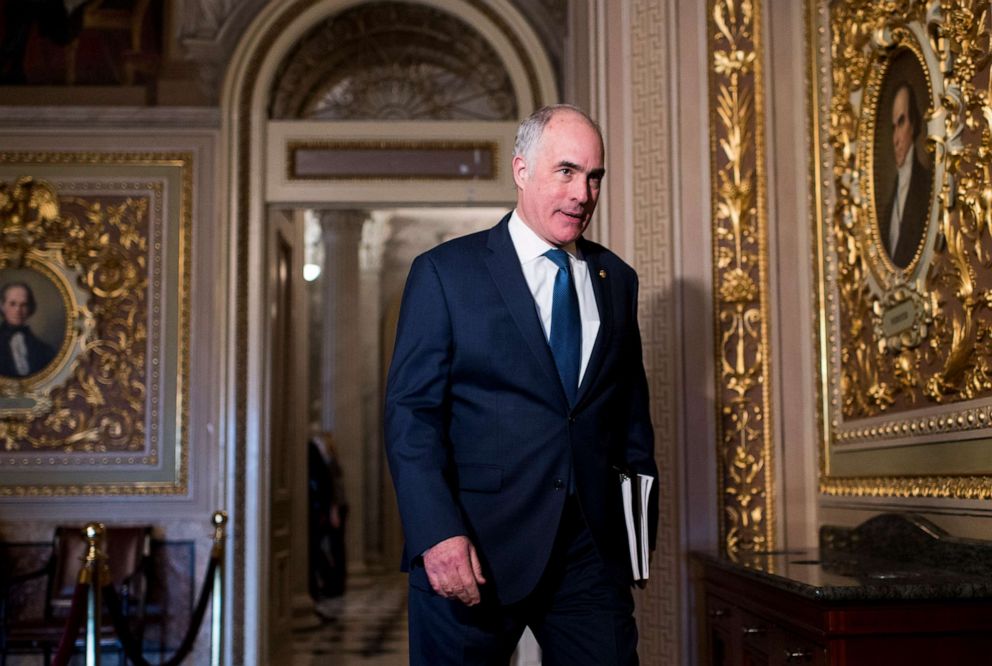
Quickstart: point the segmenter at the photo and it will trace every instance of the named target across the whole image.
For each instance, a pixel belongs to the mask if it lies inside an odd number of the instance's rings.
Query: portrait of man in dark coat
[[[0,327],[0,376],[18,378],[32,375],[44,369],[56,357],[56,349],[38,337],[30,328],[28,321],[37,310],[37,304],[31,287],[26,282],[9,282],[0,287],[0,312],[4,318]]]
[[[921,115],[911,84],[902,80],[896,87],[891,109],[892,135],[892,150],[895,161],[896,175],[892,195],[881,210],[878,222],[881,242],[892,261],[898,268],[907,268],[912,261],[925,234],[929,216],[931,180],[930,171],[917,154],[916,143],[921,131]]]

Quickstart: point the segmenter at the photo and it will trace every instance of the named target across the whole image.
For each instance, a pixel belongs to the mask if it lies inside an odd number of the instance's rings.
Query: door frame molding
[[[232,57],[225,78],[221,100],[222,138],[220,186],[223,223],[228,241],[228,278],[222,288],[228,299],[224,314],[223,429],[225,471],[222,492],[231,517],[226,586],[229,592],[225,623],[228,628],[224,650],[227,662],[251,666],[265,662],[268,592],[264,578],[268,524],[267,465],[269,446],[264,428],[266,404],[264,344],[265,242],[266,197],[267,166],[266,143],[268,128],[267,108],[277,68],[301,36],[328,17],[358,4],[360,0],[272,0],[249,26]],[[534,30],[508,0],[406,0],[448,11],[478,29],[504,61],[516,94],[518,109],[525,114],[538,104],[557,101],[554,69]]]

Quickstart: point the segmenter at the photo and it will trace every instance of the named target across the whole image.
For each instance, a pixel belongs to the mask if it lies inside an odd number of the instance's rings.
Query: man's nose
[[[572,185],[570,194],[577,203],[584,204],[590,199],[590,190],[588,182],[583,179],[576,179]]]

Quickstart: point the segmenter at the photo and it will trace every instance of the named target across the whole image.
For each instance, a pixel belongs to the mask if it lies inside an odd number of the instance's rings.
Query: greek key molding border
[[[634,264],[640,276],[639,310],[644,358],[650,389],[650,406],[655,435],[655,456],[659,469],[660,514],[657,547],[651,566],[651,584],[637,596],[637,612],[641,638],[639,650],[644,663],[673,664],[682,663],[681,600],[685,592],[681,574],[681,552],[679,526],[680,489],[677,414],[678,397],[676,379],[678,337],[675,316],[674,221],[672,215],[672,190],[673,148],[671,144],[670,89],[667,82],[674,76],[674,46],[669,47],[671,22],[677,19],[672,0],[635,0],[631,9],[630,36],[631,47],[632,161]]]

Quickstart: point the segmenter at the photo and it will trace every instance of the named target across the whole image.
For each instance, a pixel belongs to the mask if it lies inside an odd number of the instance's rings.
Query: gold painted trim
[[[175,481],[130,481],[106,483],[59,484],[16,484],[0,486],[0,497],[106,496],[119,495],[157,496],[186,494],[188,490],[189,450],[189,388],[191,256],[192,226],[193,154],[189,152],[102,152],[91,151],[69,152],[33,152],[9,151],[0,153],[0,164],[30,167],[34,165],[161,167],[176,167],[180,172],[178,265],[180,274],[176,276],[179,284],[177,323],[179,342],[177,349],[176,420]],[[89,454],[81,462],[93,465],[107,465],[137,462],[139,457],[116,452],[112,454]],[[12,467],[22,465],[41,465],[48,461],[55,465],[57,461],[53,453],[19,455],[8,462]],[[153,446],[149,451],[149,464],[154,464],[159,452]]]
[[[710,0],[708,16],[709,38],[710,146],[712,212],[713,292],[715,337],[719,530],[721,548],[731,555],[744,551],[771,550],[775,545],[775,509],[769,325],[768,230],[766,199],[763,58],[761,23],[762,3],[743,0]]]
[[[881,441],[909,436],[922,436],[956,432],[967,432],[975,429],[992,426],[992,406],[983,406],[941,415],[919,417],[908,419],[895,419],[879,422],[869,426],[857,427],[845,430],[836,429],[834,435],[836,443],[875,441]]]
[[[955,476],[857,477],[822,477],[820,483],[820,492],[827,495],[838,495],[859,497],[942,498],[952,497],[957,499],[984,500],[992,499],[992,476],[968,475]]]
[[[807,116],[812,156],[808,179],[814,206],[812,244],[813,255],[816,259],[812,267],[814,282],[813,302],[816,315],[816,325],[814,329],[816,421],[819,438],[818,457],[818,467],[821,491],[829,473],[829,459],[826,448],[829,425],[829,413],[830,397],[824,383],[829,371],[828,324],[825,309],[828,298],[823,272],[825,252],[820,220],[826,205],[824,192],[818,174],[825,155],[829,154],[829,142],[820,134],[825,121],[821,107],[818,65],[827,55],[827,48],[821,40],[826,40],[826,22],[821,22],[818,16],[825,10],[818,0],[804,0],[807,18],[806,31],[808,50],[808,63],[806,83],[809,103]]]
[[[761,383],[764,418],[763,428],[762,453],[765,465],[764,481],[765,511],[763,528],[765,539],[765,550],[773,550],[776,546],[776,510],[773,412],[772,407],[772,355],[770,329],[769,284],[769,237],[767,211],[766,146],[765,123],[764,53],[762,13],[765,7],[761,0],[754,0],[753,8],[754,17],[755,91],[756,174],[758,233],[759,250],[758,255],[761,292],[761,346],[764,351],[764,377]]]
[[[402,181],[497,181],[500,176],[500,155],[497,142],[432,140],[418,141],[360,140],[351,141],[343,140],[310,140],[306,141],[289,141],[286,145],[286,171],[287,181],[364,181],[379,182]],[[381,151],[424,150],[431,151],[478,150],[488,151],[488,165],[491,175],[487,177],[471,175],[414,175],[373,174],[360,176],[338,175],[301,175],[295,172],[296,154],[298,150],[368,150]]]

